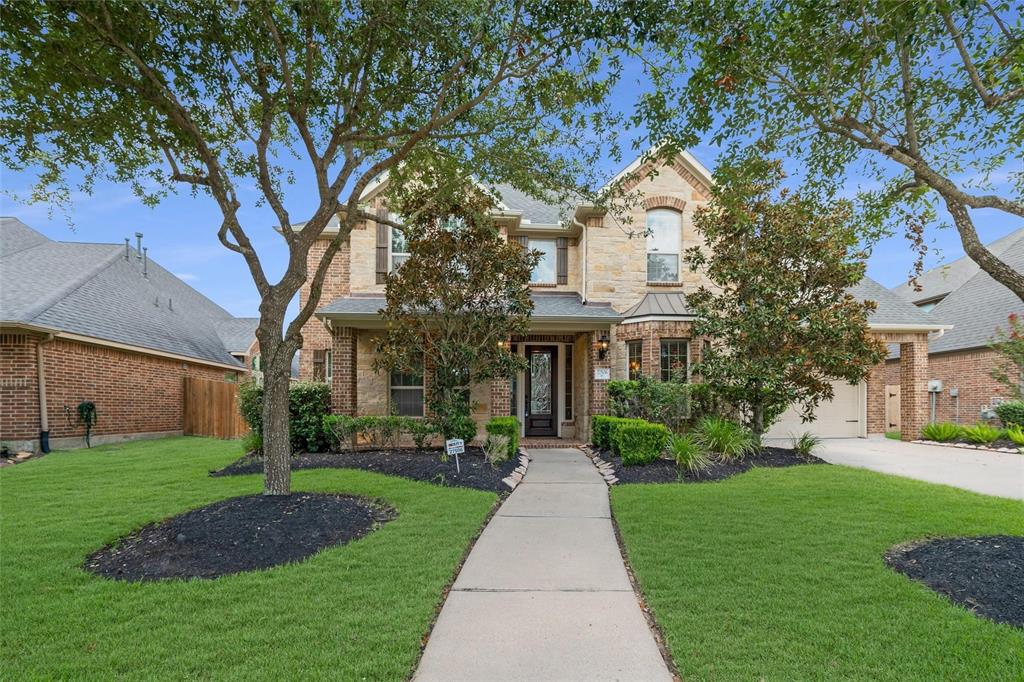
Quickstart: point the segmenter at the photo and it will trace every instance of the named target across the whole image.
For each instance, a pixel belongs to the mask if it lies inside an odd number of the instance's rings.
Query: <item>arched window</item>
[[[655,209],[647,212],[646,224],[647,232],[647,282],[678,282],[681,238],[681,213],[670,209]]]

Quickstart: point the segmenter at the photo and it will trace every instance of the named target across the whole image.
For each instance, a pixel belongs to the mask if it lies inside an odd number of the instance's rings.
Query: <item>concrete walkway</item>
[[[672,680],[637,602],[621,558],[611,522],[607,488],[590,461],[579,450],[541,449],[529,451],[532,458],[526,477],[492,519],[471,552],[440,613],[414,679],[420,682],[467,680]]]
[[[879,437],[864,439],[825,439],[818,455],[830,463],[870,469],[879,472],[947,485],[985,494],[1015,499],[1024,499],[1024,455],[909,443]]]

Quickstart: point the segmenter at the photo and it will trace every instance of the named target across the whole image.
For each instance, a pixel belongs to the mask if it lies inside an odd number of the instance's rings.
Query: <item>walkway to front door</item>
[[[532,459],[525,479],[503,504],[472,550],[443,607],[414,678],[419,682],[468,680],[672,680],[635,597],[620,554],[611,523],[607,487],[587,458],[577,449],[530,450]]]

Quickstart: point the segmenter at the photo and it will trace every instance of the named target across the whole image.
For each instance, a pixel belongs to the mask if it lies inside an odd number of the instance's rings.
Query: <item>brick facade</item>
[[[349,242],[344,242],[333,258],[321,290],[320,305],[324,305],[337,298],[348,295],[350,290],[350,281],[349,272],[351,260],[349,249]],[[313,350],[324,350],[332,348],[332,336],[322,322],[311,316],[302,329],[303,344],[299,356],[299,377],[305,381],[313,378]],[[310,249],[308,261],[311,274],[320,262],[329,243],[325,238],[315,242]],[[299,290],[299,302],[300,308],[310,297],[310,282],[308,278]]]
[[[661,339],[679,339],[688,341],[688,369],[701,360],[702,339],[692,337],[692,326],[691,322],[675,321],[649,321],[619,325],[614,328],[613,361],[613,379],[628,379],[628,342],[641,341],[641,374],[656,379],[660,379]]]
[[[942,390],[936,397],[936,421],[972,424],[980,420],[983,407],[992,405],[992,398],[1009,398],[1009,390],[990,376],[999,355],[987,347],[929,355],[928,378],[942,380]],[[886,376],[889,383],[900,374],[902,367],[901,358],[886,362]],[[930,397],[926,396],[925,408],[930,419]],[[957,389],[958,397],[950,396],[950,389]]]
[[[43,344],[47,407],[51,444],[60,447],[78,447],[85,430],[77,424],[77,405],[86,399],[97,404],[97,422],[93,429],[95,440],[144,434],[180,434],[182,430],[183,380],[187,376],[219,381],[236,380],[244,373],[201,364],[58,338]],[[0,438],[4,442],[37,445],[40,423],[36,346],[41,338],[28,334],[0,334]]]

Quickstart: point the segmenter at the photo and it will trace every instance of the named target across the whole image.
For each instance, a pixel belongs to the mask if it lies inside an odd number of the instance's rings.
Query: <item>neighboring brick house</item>
[[[234,381],[247,372],[242,360],[250,350],[257,319],[236,318],[129,245],[54,242],[15,218],[0,218],[0,443],[12,449],[39,449],[41,431],[48,431],[51,447],[80,447],[84,430],[77,422],[77,404],[87,400],[96,403],[98,420],[93,432],[93,443],[136,437],[182,434],[183,377]]]
[[[692,216],[711,199],[711,174],[689,153],[655,169],[637,160],[611,182],[630,177],[627,189],[642,197],[631,213],[631,230],[647,236],[633,236],[612,216],[586,203],[558,205],[537,200],[505,185],[492,188],[501,200],[493,215],[503,234],[543,254],[532,281],[534,308],[529,335],[510,339],[513,351],[527,358],[529,369],[513,380],[471,387],[475,418],[481,423],[492,416],[511,414],[519,416],[526,436],[586,439],[592,415],[607,413],[607,381],[642,374],[660,378],[685,373],[699,360],[704,341],[691,335],[692,314],[685,299],[705,278],[683,266],[683,250],[699,243]],[[376,341],[384,326],[380,318],[387,275],[407,257],[400,233],[381,223],[359,222],[334,259],[318,311],[304,328],[299,377],[327,379],[332,385],[333,410],[349,414],[423,414],[424,391],[430,380],[429,362],[420,376],[378,374],[372,368]],[[890,340],[904,343],[926,362],[927,333],[939,328],[932,318],[867,279],[858,291],[882,297],[872,328]],[[824,435],[864,435],[873,428],[866,403],[870,390],[866,384],[840,393],[835,407],[824,406],[819,426]],[[369,211],[386,212],[382,199],[385,178],[366,191],[362,202]],[[924,395],[923,370],[918,367],[906,377],[907,396]],[[338,233],[336,220],[324,232],[325,240]],[[322,249],[311,250],[311,266],[319,260]],[[305,301],[309,291],[302,289],[299,301]],[[921,414],[908,412],[909,419],[921,419]]]
[[[929,347],[929,378],[942,381],[941,391],[934,394],[935,420],[968,423],[991,417],[991,406],[1009,396],[1008,388],[990,376],[999,355],[989,347],[997,328],[1007,329],[1007,319],[1012,312],[1024,315],[1024,304],[1008,289],[994,280],[969,258],[965,256],[950,263],[939,266],[923,274],[918,280],[919,291],[909,282],[892,289],[896,294],[930,312],[933,317],[952,327],[941,336],[932,340]],[[1019,229],[988,245],[989,250],[1018,271],[1024,271],[1024,229]],[[902,357],[898,350],[894,348],[887,365],[887,383],[891,382],[901,369]],[[931,395],[925,405],[931,418]]]

